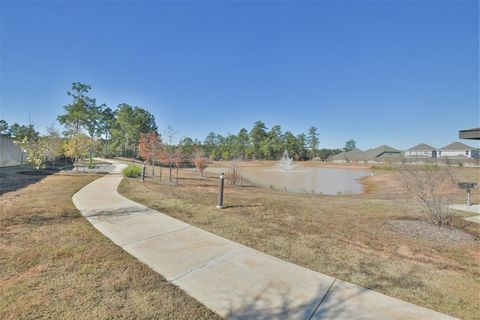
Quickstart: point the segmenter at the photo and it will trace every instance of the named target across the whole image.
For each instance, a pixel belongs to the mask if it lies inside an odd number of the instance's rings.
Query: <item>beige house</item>
[[[404,154],[406,158],[436,158],[437,156],[437,148],[431,146],[423,143],[421,143],[405,151]]]
[[[479,149],[472,147],[460,142],[454,142],[438,150],[438,157],[441,158],[463,159],[467,158],[468,159],[479,159]]]

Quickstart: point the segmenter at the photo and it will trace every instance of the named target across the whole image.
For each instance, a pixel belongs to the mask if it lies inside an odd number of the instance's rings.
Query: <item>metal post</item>
[[[468,188],[467,191],[467,206],[471,206],[471,197],[470,190],[472,189]]]
[[[217,203],[216,209],[222,209],[223,207],[223,203],[224,185],[224,173],[221,173],[221,174],[219,178],[219,189]]]
[[[144,182],[146,167],[146,165],[144,161],[142,168],[142,172],[141,181]]]

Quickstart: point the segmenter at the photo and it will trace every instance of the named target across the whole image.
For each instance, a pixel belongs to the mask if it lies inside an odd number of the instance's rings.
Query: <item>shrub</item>
[[[95,160],[94,162],[93,157],[90,157],[89,159],[88,168],[90,169],[94,169],[95,167]]]
[[[451,200],[451,194],[455,187],[455,181],[448,167],[442,168],[430,165],[424,166],[412,166],[403,166],[400,172],[401,177],[401,181],[405,190],[409,192],[413,196],[414,202],[425,216],[428,221],[438,225],[448,225],[452,218],[452,214],[448,206]]]
[[[228,170],[225,175],[226,177],[230,182],[230,184],[235,185],[241,181],[241,178],[240,171],[236,165],[232,165]]]
[[[15,142],[26,152],[27,158],[27,162],[38,170],[45,168],[44,162],[45,148],[44,143],[36,136],[31,137],[26,135],[22,140]]]
[[[139,177],[141,174],[141,168],[137,166],[133,165],[129,165],[121,171],[124,177],[131,177],[129,178]]]
[[[196,159],[195,159],[194,163],[197,170],[200,172],[201,176],[203,176],[203,173],[204,169],[208,167],[208,162],[205,158],[201,157]]]

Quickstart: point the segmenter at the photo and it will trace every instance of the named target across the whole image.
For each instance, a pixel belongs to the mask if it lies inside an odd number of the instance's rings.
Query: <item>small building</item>
[[[361,160],[364,152],[359,149],[355,148],[349,151],[344,151],[331,157],[330,160],[334,162],[355,162]]]
[[[405,154],[404,152],[406,158],[436,158],[437,156],[437,148],[435,148],[429,145],[422,143],[421,143],[405,151]]]
[[[392,158],[400,158],[402,155],[400,150],[398,150],[386,145],[383,145],[376,148],[367,150],[362,154],[362,157],[366,160],[380,160]]]
[[[438,150],[438,158],[455,158],[466,159],[464,158],[471,159],[478,159],[480,158],[478,149],[467,145],[463,143],[459,142],[454,142]]]

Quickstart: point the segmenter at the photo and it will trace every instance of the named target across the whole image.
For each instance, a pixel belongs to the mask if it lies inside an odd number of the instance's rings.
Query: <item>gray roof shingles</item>
[[[440,150],[445,151],[463,151],[472,150],[476,149],[472,147],[460,142],[454,142],[450,144],[441,148]]]
[[[412,147],[406,151],[433,151],[438,149],[436,148],[431,146],[424,143],[421,143],[417,145],[413,147]]]

